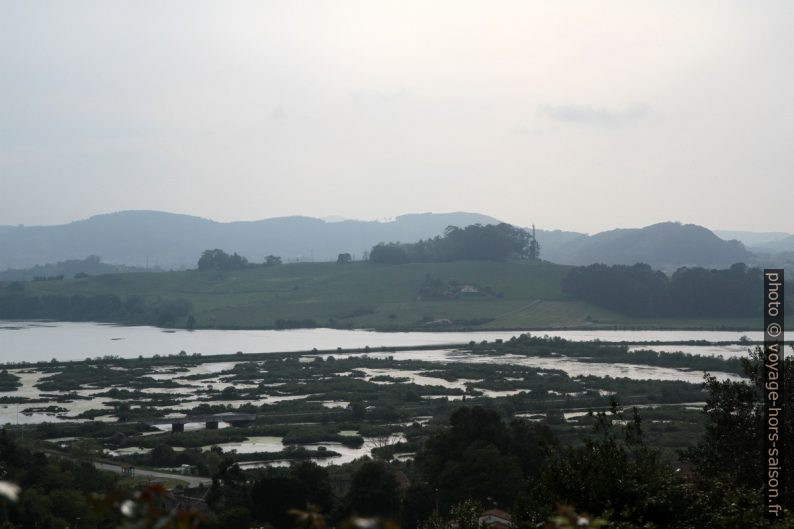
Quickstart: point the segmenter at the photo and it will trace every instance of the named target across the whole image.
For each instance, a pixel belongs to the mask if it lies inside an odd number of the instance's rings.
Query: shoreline
[[[280,328],[260,326],[226,325],[183,327],[170,327],[151,324],[131,323],[116,321],[49,319],[0,319],[0,323],[89,323],[119,327],[152,327],[166,332],[185,331],[268,331],[281,332],[315,330],[359,331],[389,334],[413,333],[480,332],[513,332],[520,333],[546,331],[667,331],[762,332],[763,325],[752,327],[744,325],[701,325],[685,326],[660,323],[642,324],[610,324],[543,326],[505,327],[438,326],[430,327],[426,326],[384,327],[337,327],[323,326]],[[794,317],[791,321],[787,321],[794,329]]]
[[[23,369],[27,368],[72,366],[85,363],[96,365],[117,365],[144,362],[150,365],[177,365],[181,363],[189,363],[195,365],[235,361],[255,361],[265,359],[316,356],[384,354],[411,351],[433,351],[471,347],[471,342],[458,343],[414,345],[363,347],[322,349],[317,348],[294,351],[220,353],[214,354],[176,354],[129,357],[131,358],[117,357],[89,358],[77,360],[46,360],[23,362],[0,362],[0,369]],[[610,341],[598,340],[600,345],[631,346],[718,346],[739,345],[749,347],[762,346],[764,342],[754,341],[745,342],[739,341],[702,341],[698,340],[682,341]],[[794,345],[794,340],[784,342],[789,346]],[[592,341],[581,341],[581,343],[592,343]]]

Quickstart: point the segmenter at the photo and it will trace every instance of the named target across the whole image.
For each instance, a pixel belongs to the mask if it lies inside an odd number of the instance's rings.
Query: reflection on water
[[[240,454],[244,454],[262,452],[279,452],[285,448],[285,446],[282,441],[282,437],[274,436],[253,436],[241,442],[232,442],[202,447],[202,450],[209,450],[213,446],[217,446],[225,452],[235,451]]]
[[[534,357],[514,354],[494,355],[471,354],[453,350],[430,350],[426,351],[404,351],[392,353],[368,353],[368,357],[379,358],[392,357],[396,360],[416,360],[441,363],[507,364],[546,369],[554,369],[562,371],[571,376],[623,377],[641,380],[679,380],[694,383],[700,383],[704,380],[702,371],[629,364],[582,362],[572,357]],[[741,380],[740,376],[734,374],[713,372],[720,379]],[[350,358],[358,355],[333,355],[338,358]],[[398,376],[399,371],[395,370],[394,376]],[[446,382],[447,387],[455,387]],[[321,355],[327,357],[331,355]]]
[[[485,332],[381,333],[357,330],[309,329],[278,331],[182,331],[167,332],[151,327],[129,327],[88,323],[0,322],[0,361],[66,359],[81,359],[111,354],[130,357],[174,354],[182,350],[205,355],[242,351],[257,352],[344,348],[458,343],[509,338],[518,332]],[[563,371],[571,376],[589,375],[664,380],[680,380],[700,384],[703,373],[699,371],[627,364],[588,363],[567,357],[528,357],[520,355],[477,355],[447,349],[427,351],[404,351],[392,353],[368,353],[372,357],[392,357],[396,360],[417,360],[441,363],[459,362],[466,363],[511,364]],[[152,379],[175,380],[189,388],[145,388],[144,393],[168,392],[184,398],[172,408],[184,411],[200,404],[196,394],[210,388],[220,391],[229,386],[254,388],[255,384],[224,382],[221,373],[232,369],[238,362],[207,362],[187,369],[171,366],[157,367]],[[57,415],[72,418],[88,410],[107,409],[108,413],[96,420],[115,420],[107,404],[113,399],[93,396],[103,390],[83,388],[73,392],[90,398],[63,403],[46,403],[0,404],[0,424],[32,424],[60,420]],[[761,339],[760,333],[716,331],[552,331],[548,333],[574,340],[682,341],[693,340],[730,341],[747,334],[751,339]],[[468,383],[476,388],[477,380],[445,380],[414,370],[361,368],[369,381],[378,382],[377,377],[408,378],[412,383],[465,390]],[[650,345],[639,348],[729,357],[746,354],[748,346],[740,345],[669,346]],[[42,392],[35,386],[45,374],[28,367],[8,370],[20,377],[22,386],[16,391],[0,394],[31,399],[42,398]],[[295,399],[311,399],[311,395],[269,395],[250,402],[259,405]],[[21,413],[27,407],[46,407],[53,404],[68,410],[60,413]],[[350,403],[343,401],[324,401],[323,406],[330,408],[344,408]],[[507,396],[521,390],[486,391],[492,397]],[[721,379],[740,379],[736,374],[715,373]],[[239,405],[242,401],[224,400],[210,403]],[[202,380],[187,380],[190,375],[212,375]],[[185,425],[188,430],[203,428],[201,423]],[[68,393],[49,391],[47,396]],[[339,358],[354,356],[334,354]],[[352,455],[345,450],[344,457]]]
[[[382,439],[371,437],[364,437],[364,442],[361,447],[353,448],[334,442],[326,442],[291,445],[315,451],[322,448],[340,454],[332,457],[311,458],[311,460],[322,466],[344,464],[366,456],[372,456],[373,449],[384,444]],[[241,454],[247,454],[261,452],[279,452],[286,448],[281,437],[264,437],[251,437],[244,441],[236,443],[225,443],[217,445],[227,452],[235,451]],[[290,466],[291,461],[282,459],[269,461],[256,461],[240,463],[240,467],[244,469]],[[401,433],[396,433],[388,437],[388,444],[394,444],[406,442],[405,436]],[[413,453],[398,454],[405,460],[412,457]],[[339,432],[344,435],[357,435],[358,432],[349,432]],[[212,446],[206,446],[201,449],[209,450]]]
[[[695,345],[644,345],[640,346],[629,347],[629,351],[644,350],[642,349],[663,352],[679,352],[707,356],[715,356],[725,358],[734,358],[748,355],[748,351],[755,346],[749,345]]]
[[[390,346],[408,346],[467,343],[471,341],[507,339],[523,331],[433,332],[412,332],[388,333],[360,330],[314,329],[274,330],[175,330],[167,332],[159,328],[144,326],[122,326],[82,322],[32,322],[0,321],[0,362],[64,360],[80,360],[108,355],[129,357],[177,354],[181,351],[206,355],[219,354],[302,351],[316,349],[354,348]],[[761,332],[703,331],[614,331],[608,330],[554,331],[532,331],[533,335],[541,336],[547,334],[577,341],[584,341],[597,339],[615,341],[684,341],[688,340],[737,341],[745,334],[754,340],[763,340]]]

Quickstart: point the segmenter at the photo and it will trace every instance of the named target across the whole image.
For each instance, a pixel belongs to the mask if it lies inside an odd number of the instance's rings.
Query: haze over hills
[[[488,224],[497,223],[497,219],[476,213],[412,214],[399,216],[392,222],[346,220],[331,222],[303,216],[273,218],[256,221],[223,223],[193,216],[154,211],[126,211],[95,216],[88,219],[57,226],[16,227],[0,233],[0,269],[22,268],[97,255],[105,262],[130,266],[158,266],[164,269],[194,267],[201,252],[206,249],[219,248],[238,253],[253,261],[261,261],[268,254],[281,255],[285,260],[318,261],[336,259],[338,253],[347,252],[359,256],[379,242],[411,242],[441,234],[448,225],[463,226],[476,223]]]
[[[784,238],[751,246],[752,250],[759,253],[772,254],[794,252],[794,235],[790,235]]]
[[[749,249],[759,246],[777,242],[792,236],[792,234],[783,232],[757,232],[747,231],[725,230],[713,230],[716,235],[725,240],[737,240],[743,243]]]
[[[765,258],[772,256],[776,267],[781,262],[790,262],[794,251],[794,234],[782,232],[759,232],[737,231],[728,231],[718,230],[714,233],[726,240],[731,239],[735,239],[741,242],[751,251],[757,254],[761,254]]]
[[[563,264],[586,265],[594,263],[613,264],[631,264],[643,262],[660,269],[672,269],[682,266],[698,266],[720,268],[739,262],[749,262],[753,256],[740,241],[726,241],[718,237],[711,231],[701,226],[671,222],[665,222],[641,228],[610,230],[590,236],[585,235],[575,238],[553,250],[548,249],[543,255],[544,259]]]
[[[58,278],[70,278],[82,275],[94,276],[117,273],[134,272],[147,272],[147,268],[113,264],[103,263],[99,256],[94,255],[81,259],[74,259],[19,269],[12,268],[0,271],[0,281],[25,281]]]
[[[256,221],[222,223],[199,217],[155,211],[125,211],[100,215],[63,225],[23,227],[0,226],[0,270],[25,268],[95,255],[101,256],[103,262],[118,265],[169,269],[193,268],[202,250],[216,248],[238,253],[255,262],[270,254],[281,256],[286,261],[333,261],[339,253],[348,252],[359,258],[378,242],[411,242],[440,235],[448,225],[493,224],[500,220],[474,212],[404,214],[389,222],[349,220],[336,217],[325,220],[300,216],[273,218]],[[584,265],[598,262],[608,264],[630,264],[645,262],[656,268],[671,269],[680,266],[726,267],[736,262],[751,262],[754,256],[738,241],[726,241],[701,226],[669,222],[636,229],[618,229],[592,235],[558,230],[536,230],[543,259],[561,264]],[[747,241],[774,241],[767,244],[781,245],[789,240],[775,241],[771,234],[751,234],[742,231]],[[790,237],[793,250],[794,237]]]

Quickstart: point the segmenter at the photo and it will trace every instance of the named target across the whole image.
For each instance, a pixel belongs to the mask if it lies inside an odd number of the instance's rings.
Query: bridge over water
[[[228,412],[224,413],[175,417],[140,418],[127,421],[141,423],[153,426],[171,424],[171,432],[183,432],[186,423],[205,423],[206,429],[218,429],[219,423],[224,422],[228,423],[233,426],[244,426],[254,422],[257,418],[257,414],[253,413],[245,413]]]

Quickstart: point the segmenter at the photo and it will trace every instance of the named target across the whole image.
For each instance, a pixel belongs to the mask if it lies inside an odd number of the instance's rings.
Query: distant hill
[[[151,273],[128,273],[0,285],[0,319],[57,319],[204,328],[292,328],[320,326],[388,330],[519,329],[586,328],[612,327],[758,329],[760,316],[686,317],[642,317],[635,311],[619,312],[576,297],[561,287],[572,268],[547,262],[517,261],[462,261],[384,265],[369,263],[295,263],[221,271],[209,270]]]
[[[541,248],[541,259],[557,262],[556,258],[560,249],[572,241],[582,237],[587,237],[587,235],[582,233],[576,232],[556,230],[543,230],[537,229],[536,236]]]
[[[780,239],[769,241],[751,246],[751,249],[759,253],[774,254],[790,253],[794,251],[794,235],[789,235]]]
[[[736,239],[743,243],[749,251],[753,252],[754,257],[748,264],[762,268],[784,268],[788,274],[794,273],[794,235],[783,232],[760,232],[738,231],[726,231],[718,230],[713,232],[725,240]]]
[[[0,231],[0,270],[27,268],[45,263],[52,263],[98,255],[106,263],[140,267],[193,268],[202,250],[217,248],[241,254],[253,261],[261,261],[268,254],[280,255],[286,260],[334,260],[340,252],[347,252],[359,256],[379,242],[411,242],[441,234],[448,225],[464,226],[476,223],[497,223],[497,219],[476,213],[412,214],[399,216],[392,222],[345,220],[329,222],[314,218],[298,216],[266,219],[257,221],[221,223],[199,217],[154,211],[127,211],[94,216],[88,219],[57,226],[13,227]]]
[[[697,266],[722,268],[738,262],[749,262],[753,256],[740,241],[725,241],[706,228],[696,225],[665,222],[638,229],[620,229],[603,232],[591,236],[583,235],[573,238],[553,249],[542,248],[543,258],[560,264],[585,265],[594,263],[613,264],[623,264],[646,263],[657,269],[671,270],[681,266]]]
[[[0,272],[0,281],[26,281],[47,278],[72,278],[79,274],[83,274],[91,276],[106,274],[128,272],[142,272],[148,270],[141,267],[133,267],[103,263],[98,256],[90,256],[81,260],[75,259],[21,269],[8,269]]]
[[[439,235],[450,225],[462,227],[472,224],[493,224],[501,221],[478,213],[430,213],[402,215],[389,222],[350,220],[335,216],[326,220],[301,216],[273,218],[255,221],[224,223],[193,216],[154,211],[126,211],[101,215],[63,225],[51,226],[0,226],[0,270],[30,268],[37,265],[83,259],[92,255],[100,256],[104,264],[169,269],[194,268],[202,250],[216,248],[239,253],[253,262],[261,262],[267,254],[280,255],[286,261],[334,261],[339,253],[347,252],[358,258],[379,242],[414,242]],[[665,270],[687,265],[726,267],[736,262],[751,262],[753,256],[740,242],[723,240],[706,228],[669,222],[638,229],[619,229],[591,235],[561,230],[537,230],[542,259],[560,264],[585,265],[599,262],[607,264],[631,264],[643,262]],[[780,247],[772,251],[758,249],[767,253],[794,251],[794,237],[773,243]]]
[[[198,327],[245,328],[286,328],[292,326],[320,326],[389,329],[453,328],[457,327],[512,328],[572,325],[589,325],[588,316],[604,321],[617,315],[561,293],[560,284],[569,267],[540,262],[518,261],[505,262],[466,261],[441,263],[415,263],[392,266],[358,262],[342,265],[333,262],[317,263],[297,263],[219,272],[194,270],[177,272],[125,274],[25,283],[20,293],[34,296],[115,295],[125,300],[130,296],[140,296],[147,300],[164,300],[170,311],[176,312],[178,300],[187,300]],[[477,292],[446,297],[421,296],[429,275],[449,285],[458,284],[473,286]],[[13,312],[13,303],[4,303],[4,294],[10,292],[0,285],[0,317],[25,315]],[[177,313],[177,326],[185,326],[187,314]],[[89,316],[73,314],[76,319],[97,319],[88,306]],[[97,317],[115,321],[104,310]]]
[[[781,232],[762,232],[740,231],[714,230],[715,234],[724,240],[738,240],[751,250],[758,246],[772,244],[787,238],[792,237],[792,234]]]

